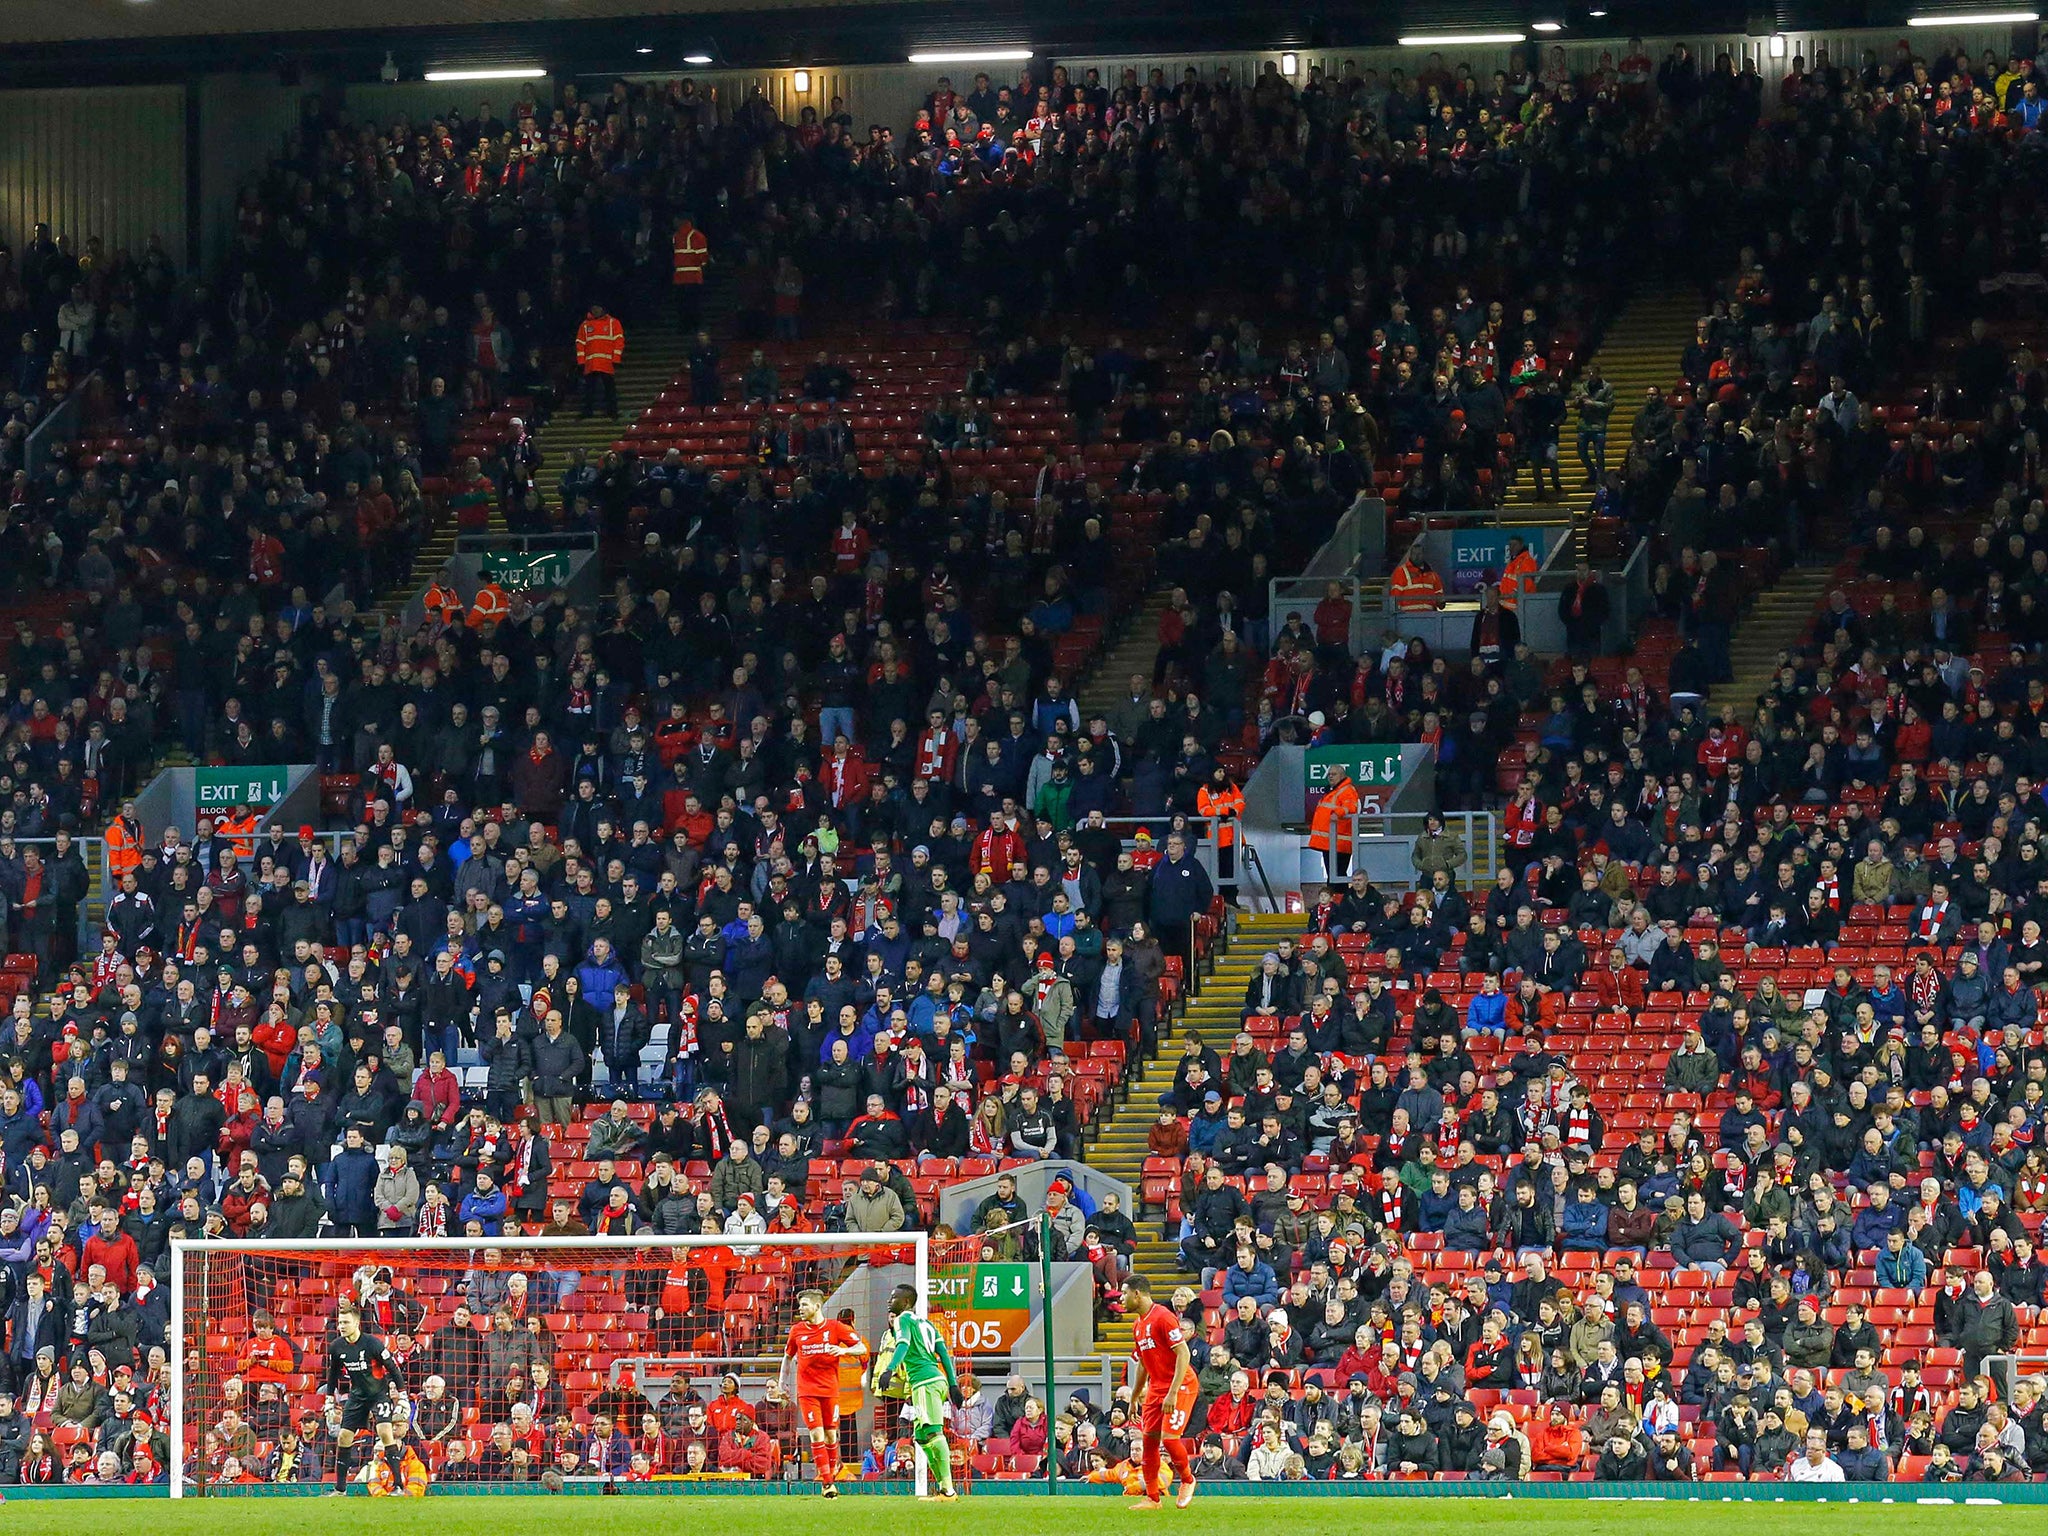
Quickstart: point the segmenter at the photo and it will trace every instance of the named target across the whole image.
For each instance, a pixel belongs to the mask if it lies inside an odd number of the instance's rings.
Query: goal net
[[[925,1234],[853,1235],[336,1240],[295,1243],[177,1240],[172,1246],[170,1444],[173,1497],[226,1493],[259,1485],[335,1483],[337,1472],[373,1493],[391,1491],[403,1453],[372,1456],[381,1443],[402,1442],[433,1487],[584,1480],[603,1483],[813,1479],[824,1469],[838,1479],[925,1481],[895,1398],[871,1391],[867,1355],[838,1360],[834,1454],[821,1457],[797,1399],[815,1396],[827,1367],[814,1365],[807,1394],[784,1354],[805,1293],[819,1293],[822,1318],[846,1323],[871,1352],[887,1332],[895,1288],[914,1286],[920,1316],[932,1287]],[[340,1311],[351,1302],[366,1334],[387,1348],[397,1381],[360,1396],[380,1399],[366,1426],[347,1434],[352,1384],[346,1374],[328,1391]]]

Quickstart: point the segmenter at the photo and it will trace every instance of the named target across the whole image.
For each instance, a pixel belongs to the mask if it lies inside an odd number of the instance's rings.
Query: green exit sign
[[[243,768],[202,768],[195,771],[195,812],[212,816],[242,805],[267,809],[279,803],[287,792],[291,771],[289,767],[280,765]]]
[[[483,557],[482,575],[485,580],[494,580],[508,591],[529,591],[563,586],[570,579],[571,557],[564,552],[530,554],[488,554]]]

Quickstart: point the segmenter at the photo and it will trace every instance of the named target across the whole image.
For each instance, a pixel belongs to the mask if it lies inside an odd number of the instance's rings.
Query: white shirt
[[[1282,1480],[1289,1451],[1283,1446],[1274,1450],[1262,1444],[1253,1450],[1247,1466],[1248,1480],[1257,1481]]]
[[[1806,1454],[1802,1452],[1789,1466],[1788,1479],[1793,1482],[1804,1483],[1840,1483],[1845,1481],[1843,1472],[1838,1463],[1831,1457],[1824,1458],[1817,1466],[1811,1463]]]

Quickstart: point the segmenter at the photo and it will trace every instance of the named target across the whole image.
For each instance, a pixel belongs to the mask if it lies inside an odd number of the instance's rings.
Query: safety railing
[[[102,376],[95,371],[79,381],[67,395],[28,435],[23,448],[23,466],[32,477],[40,477],[49,466],[51,458],[75,436],[83,417],[85,405],[91,393],[102,386]]]
[[[1427,833],[1428,812],[1359,812],[1351,817],[1352,856],[1348,867],[1331,873],[1347,877],[1351,868],[1364,867],[1379,880],[1389,880],[1394,861],[1385,854],[1397,854],[1411,884],[1417,876],[1411,857],[1415,844]],[[1467,889],[1490,889],[1500,867],[1498,816],[1487,810],[1461,810],[1435,813],[1445,832],[1462,840],[1465,856],[1453,882]],[[1367,848],[1382,850],[1382,858],[1367,858]]]
[[[98,950],[97,932],[104,918],[106,903],[114,892],[105,839],[95,836],[74,836],[71,841],[88,869],[88,888],[86,899],[80,903],[78,934],[80,953],[89,954]],[[17,850],[35,848],[44,856],[56,846],[56,837],[15,837],[12,842]]]
[[[598,535],[588,529],[530,534],[506,533],[467,533],[458,535],[455,548],[460,553],[514,555],[595,551],[598,546]]]

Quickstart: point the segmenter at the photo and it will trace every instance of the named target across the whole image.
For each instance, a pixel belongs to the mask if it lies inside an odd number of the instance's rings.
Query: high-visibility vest
[[[1399,611],[1424,611],[1436,609],[1445,590],[1442,578],[1433,571],[1420,570],[1405,559],[1395,569],[1390,578],[1390,592]]]
[[[372,1497],[397,1497],[424,1498],[430,1483],[430,1476],[424,1464],[410,1447],[405,1447],[399,1454],[399,1469],[396,1475],[382,1456],[373,1456],[366,1471],[366,1493]]]
[[[578,369],[584,372],[613,373],[622,358],[625,344],[624,329],[616,317],[608,315],[602,318],[587,318],[579,327],[575,337]]]
[[[238,858],[244,860],[252,859],[255,851],[255,837],[261,820],[253,811],[246,811],[240,816],[230,815],[220,820],[216,826],[216,834],[228,838]]]
[[[1217,818],[1216,840],[1219,847],[1233,846],[1235,835],[1234,821],[1243,815],[1245,807],[1244,797],[1241,790],[1233,784],[1221,792],[1215,791],[1205,783],[1198,792],[1197,801],[1200,816]]]
[[[708,242],[704,234],[686,219],[676,230],[673,243],[674,263],[673,283],[678,286],[696,286],[703,284],[708,255]]]
[[[452,588],[444,585],[437,580],[431,584],[424,597],[423,604],[428,614],[443,621],[459,618],[464,611],[465,605],[457,592]]]
[[[139,866],[142,857],[140,847],[141,836],[139,828],[131,826],[125,819],[117,816],[105,829],[104,838],[109,870],[114,881],[118,883],[121,876]]]
[[[489,623],[502,622],[509,616],[509,600],[505,591],[493,580],[483,585],[479,590],[469,612],[468,625],[472,628],[480,628]]]
[[[1507,563],[1498,586],[1499,605],[1511,611],[1516,608],[1521,590],[1531,590],[1539,569],[1538,563],[1530,552],[1524,550]]]
[[[1326,854],[1334,851],[1347,855],[1352,851],[1352,819],[1360,811],[1361,801],[1357,787],[1348,778],[1322,796],[1312,813],[1309,846]]]

